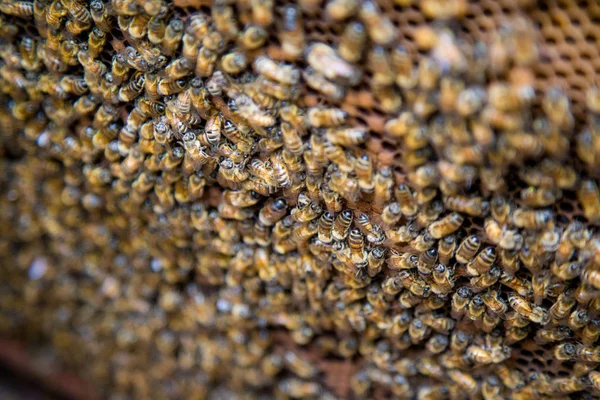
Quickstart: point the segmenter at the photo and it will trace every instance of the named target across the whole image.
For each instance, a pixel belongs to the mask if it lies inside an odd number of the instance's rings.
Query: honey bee
[[[573,279],[579,276],[580,274],[581,267],[580,263],[576,262],[567,262],[560,265],[554,262],[551,267],[551,271],[555,276],[564,281]]]
[[[388,258],[387,263],[388,261],[388,267],[393,270],[397,270],[410,269],[416,268],[418,264],[419,257],[413,254],[405,253],[399,254],[395,252],[392,252],[392,255]]]
[[[466,214],[472,216],[483,216],[487,214],[490,210],[489,203],[485,201],[480,197],[475,197],[469,198],[461,196],[443,196],[444,206],[450,210]]]
[[[385,260],[385,250],[380,247],[376,247],[368,252],[367,259],[367,272],[370,277],[374,277],[381,271],[383,264]]]
[[[420,254],[419,256],[417,265],[419,273],[422,275],[430,275],[433,271],[434,265],[438,258],[438,253],[436,248],[431,248],[426,251]]]
[[[573,290],[569,289],[559,295],[554,304],[548,311],[549,316],[553,322],[556,322],[567,317],[570,314],[571,310],[575,305],[576,301]]]
[[[390,20],[384,15],[380,11],[375,3],[369,0],[370,1],[363,2],[359,12],[359,16],[360,18],[366,26],[370,38],[376,44],[384,46],[389,45],[396,37],[397,33],[396,29]]]
[[[536,188],[530,187],[521,191],[521,199],[526,206],[535,207],[545,207],[549,206],[553,204],[562,197],[562,192],[558,189],[554,189]]]
[[[385,239],[385,234],[380,226],[373,224],[370,220],[367,214],[361,213],[356,218],[356,223],[359,228],[366,234],[367,241],[373,244],[378,245],[382,243]]]
[[[352,211],[346,209],[339,214],[335,219],[332,229],[331,233],[334,240],[340,241],[345,240],[348,236],[350,231],[350,227],[353,219]]]
[[[14,2],[4,2],[0,3],[0,12],[5,14],[23,18],[25,17],[29,17],[33,16],[34,12],[33,2],[21,1],[16,1]]]
[[[318,73],[311,67],[309,67],[302,72],[302,75],[308,87],[335,101],[341,100],[345,95],[345,90],[343,86],[331,82],[325,78],[322,74]]]
[[[469,301],[467,309],[467,317],[473,321],[477,321],[481,319],[486,307],[484,303],[481,295],[477,294]]]
[[[536,332],[535,338],[536,342],[540,344],[544,344],[563,341],[571,337],[572,333],[568,328],[564,326],[554,328],[550,329],[541,329]],[[555,348],[555,352],[561,352],[560,356],[555,356],[559,359],[571,359],[575,352],[575,348],[572,349],[572,351],[563,349],[559,351],[558,348]]]
[[[472,291],[466,286],[462,286],[453,294],[451,304],[451,314],[452,318],[458,320],[462,318],[466,314],[470,301],[472,295]]]
[[[360,70],[337,55],[334,49],[323,43],[315,43],[308,48],[306,58],[309,65],[317,72],[321,74],[326,78],[333,81],[338,80],[349,83],[352,87],[360,81],[362,75]]]
[[[520,371],[516,369],[512,369],[508,367],[504,364],[499,364],[497,367],[497,372],[498,376],[502,382],[507,388],[512,389],[516,389],[524,387],[525,385],[524,377]]]
[[[221,61],[221,67],[224,72],[234,75],[241,73],[247,66],[247,60],[244,54],[236,52],[232,52],[222,56]]]
[[[297,7],[289,5],[283,8],[283,17],[282,30],[279,36],[282,50],[286,57],[292,60],[296,60],[303,54],[305,47],[305,34],[301,14]]]
[[[519,295],[524,296],[528,296],[532,291],[531,281],[524,280],[515,276],[511,276],[503,272],[500,279],[501,283],[507,286],[516,291]]]
[[[276,391],[287,397],[297,398],[316,397],[322,394],[322,390],[321,386],[317,383],[304,381],[300,379],[296,378],[287,378],[278,382],[277,386]]]
[[[577,190],[577,197],[583,209],[584,214],[587,219],[591,221],[598,221],[600,218],[600,193],[598,187],[594,181],[590,179],[586,179],[581,182],[579,187]]]
[[[257,104],[253,102],[251,98],[244,94],[242,94],[235,97],[234,101],[237,108],[237,113],[251,124],[260,127],[269,127],[274,125],[276,121],[274,117],[268,114],[259,108]]]
[[[389,227],[393,226],[400,220],[401,216],[401,210],[399,204],[395,202],[392,202],[385,206],[382,213],[382,221],[384,225]]]
[[[119,100],[123,102],[131,102],[141,94],[144,88],[145,80],[145,74],[138,71],[133,76],[130,81],[119,89],[118,96]]]
[[[420,387],[417,393],[417,400],[431,400],[443,398],[448,398],[450,391],[447,386],[440,384],[430,385]]]
[[[531,304],[521,296],[515,294],[511,294],[508,298],[509,303],[512,308],[518,313],[533,322],[543,324],[547,321],[548,317],[546,311],[542,308]]]
[[[585,389],[590,383],[587,376],[580,377],[557,378],[553,379],[550,384],[550,391],[553,393],[572,393],[581,391]]]
[[[505,314],[508,308],[504,301],[498,296],[498,292],[493,290],[489,290],[481,296],[486,306],[492,312],[496,314],[501,315]]]
[[[518,230],[514,230],[502,228],[494,219],[487,218],[484,223],[484,227],[486,235],[489,241],[497,245],[502,249],[509,250],[517,250],[521,248],[524,242],[522,235],[518,233]]]
[[[584,327],[589,321],[589,317],[588,312],[584,309],[575,309],[570,315],[568,321],[569,328],[574,331],[576,331]]]
[[[433,223],[428,227],[428,231],[433,238],[439,239],[452,233],[459,229],[465,219],[459,214],[454,212],[439,220]]]
[[[266,41],[268,37],[267,31],[262,27],[253,25],[248,25],[240,35],[238,39],[238,43],[244,48],[248,50],[254,50],[259,48],[263,46]]]
[[[588,322],[579,336],[582,343],[586,346],[590,346],[594,344],[597,340],[600,335],[600,319],[593,319]]]
[[[253,66],[255,71],[266,78],[279,83],[287,85],[295,85],[299,83],[300,77],[300,71],[291,66],[278,64],[269,58],[264,56],[259,56],[254,61]]]
[[[465,372],[458,370],[448,370],[447,373],[449,378],[453,381],[470,396],[475,396],[479,391],[479,385],[475,379],[469,374]]]

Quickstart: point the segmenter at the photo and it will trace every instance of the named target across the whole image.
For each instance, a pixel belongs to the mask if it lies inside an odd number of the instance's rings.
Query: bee
[[[296,378],[287,378],[278,382],[277,385],[276,391],[280,393],[285,397],[298,398],[306,398],[317,397],[322,394],[322,390],[321,386],[317,383],[304,381],[300,379]]]
[[[119,89],[118,97],[120,101],[125,102],[131,102],[141,94],[144,88],[145,80],[145,75],[144,73],[137,71],[128,83]]]
[[[550,392],[554,393],[572,393],[584,390],[590,383],[586,375],[582,377],[554,378],[551,382]]]
[[[401,210],[399,204],[395,202],[392,202],[385,206],[381,215],[383,224],[390,227],[393,226],[400,220],[401,216]]]
[[[373,244],[378,245],[382,243],[385,239],[385,235],[381,227],[372,223],[369,218],[367,214],[361,213],[356,218],[356,223],[359,228],[366,234],[367,241]]]
[[[273,20],[273,0],[252,0],[250,3],[251,5],[252,21],[257,25],[266,27],[272,24]]]
[[[569,339],[573,333],[568,328],[564,326],[554,328],[548,329],[541,329],[537,331],[535,337],[536,342],[543,345],[544,344],[555,342],[560,342]],[[571,359],[575,352],[574,348],[570,351],[561,350],[561,356],[554,355],[560,360]],[[563,358],[567,353],[571,353],[566,357],[568,358]],[[555,348],[555,353],[559,349]]]
[[[269,58],[265,56],[259,56],[254,61],[253,66],[255,71],[259,74],[270,80],[286,85],[295,85],[299,83],[300,79],[300,71],[293,67],[288,65],[280,65]]]
[[[248,25],[238,38],[238,42],[244,49],[249,50],[255,50],[263,46],[269,36],[267,32],[262,26]]]
[[[313,364],[301,358],[295,353],[293,351],[289,351],[284,354],[283,359],[285,365],[291,372],[304,379],[309,379],[314,377],[318,372],[318,368]]]
[[[486,235],[489,241],[497,245],[502,249],[509,250],[517,250],[521,248],[524,241],[522,235],[518,233],[518,230],[514,230],[502,228],[494,219],[489,218],[484,221],[484,227]]]
[[[435,294],[442,295],[446,295],[450,293],[454,287],[455,279],[453,276],[453,271],[444,265],[442,264],[437,264],[433,270],[433,279],[432,290]]]
[[[588,322],[579,336],[579,337],[584,346],[590,346],[594,344],[597,340],[600,335],[600,319],[593,319]]]
[[[418,189],[422,189],[433,185],[437,182],[439,177],[437,169],[434,165],[430,164],[426,164],[417,168],[416,170],[408,174],[409,181]]]
[[[396,277],[388,276],[382,283],[382,291],[387,295],[394,296],[398,294],[402,289],[403,287],[398,277]]]
[[[506,330],[505,343],[507,344],[511,344],[516,343],[523,340],[528,336],[529,332],[528,328],[524,328],[514,327],[516,328],[511,328]]]
[[[494,290],[489,290],[482,295],[482,298],[487,308],[492,312],[499,315],[504,315],[508,308],[505,302],[498,296],[498,292]]]
[[[543,308],[533,305],[526,300],[522,297],[515,294],[511,294],[508,298],[509,303],[512,308],[518,313],[533,322],[543,324],[547,321],[548,317],[547,313]]]
[[[590,265],[586,266],[581,274],[582,281],[587,284],[597,289],[600,289],[600,269],[591,263]]]
[[[438,242],[438,250],[439,260],[442,265],[448,265],[453,256],[454,258],[456,246],[456,238],[453,234],[445,237]]]
[[[428,275],[432,273],[435,264],[438,258],[438,252],[435,247],[427,250],[419,255],[417,266],[418,270],[421,275]]]
[[[376,212],[381,212],[383,208],[383,204],[389,201],[391,197],[391,189],[393,185],[392,170],[388,167],[384,167],[379,170],[375,175],[374,200],[372,207]]]
[[[218,113],[208,118],[206,122],[205,129],[203,136],[204,141],[211,146],[217,146],[221,138],[222,122],[222,114]]]
[[[558,189],[554,189],[536,188],[530,187],[521,191],[521,199],[526,206],[535,207],[545,207],[549,206],[553,204],[562,197],[562,192]]]
[[[479,276],[474,277],[470,279],[471,286],[474,292],[479,292],[491,286],[497,282],[500,277],[502,271],[498,266],[494,266],[487,272],[483,273]]]
[[[473,376],[465,372],[458,370],[448,370],[447,373],[448,377],[453,381],[471,397],[475,396],[479,391],[479,386],[477,382],[473,377]]]
[[[592,179],[586,179],[581,181],[580,185],[577,190],[577,197],[583,209],[584,215],[587,219],[593,222],[600,220],[600,193],[597,184]]]
[[[369,37],[376,44],[384,46],[390,45],[397,35],[397,31],[392,22],[383,14],[379,10],[375,2],[370,0],[363,2],[359,12],[359,16],[363,23],[366,25]]]
[[[569,289],[559,295],[554,304],[548,311],[549,316],[554,323],[565,318],[570,314],[571,310],[575,305],[576,301],[573,290]]]
[[[8,15],[12,15],[18,17],[30,17],[34,15],[34,11],[33,2],[23,1],[17,1],[13,2],[4,2],[0,3],[0,12]]]
[[[460,228],[465,218],[458,213],[454,212],[445,217],[433,223],[428,227],[428,231],[433,238],[438,239],[453,233]]]
[[[237,113],[251,124],[260,127],[269,127],[274,125],[276,121],[274,117],[266,113],[262,110],[253,102],[251,98],[246,95],[242,94],[235,97],[234,101],[237,108]]]
[[[345,94],[345,90],[343,86],[337,84],[329,81],[321,74],[317,72],[311,67],[305,69],[302,73],[303,78],[307,85],[309,87],[334,101],[339,101],[344,98]]]
[[[212,75],[214,70],[215,65],[217,58],[217,53],[205,47],[201,47],[199,51],[197,56],[195,70],[195,74],[200,77],[208,77]]]
[[[358,127],[353,128],[331,128],[327,129],[326,134],[327,140],[332,143],[346,147],[350,147],[358,145],[362,143],[366,140],[367,134],[364,128]]]
[[[332,227],[332,236],[334,240],[340,241],[344,240],[348,237],[353,218],[352,211],[346,209],[339,214],[335,219],[334,223]]]
[[[503,272],[500,278],[500,282],[505,285],[516,291],[519,295],[524,296],[528,296],[532,291],[532,286],[530,281],[522,279],[518,277],[509,275],[503,271]]]
[[[485,273],[489,271],[496,260],[497,254],[493,247],[488,247],[483,250],[474,258],[467,264],[467,269],[468,273],[472,276],[477,276],[481,274]]]
[[[367,38],[367,32],[364,26],[358,22],[351,22],[346,25],[338,46],[338,53],[343,59],[351,63],[356,63],[360,61],[365,49]],[[328,5],[332,3],[331,1]]]
[[[307,115],[307,122],[313,127],[333,127],[338,126],[342,124],[346,121],[347,117],[347,113],[343,110],[334,108],[326,109],[313,107],[308,110]]]
[[[282,30],[279,35],[279,38],[281,42],[281,48],[285,56],[291,60],[295,60],[301,57],[305,48],[305,35],[301,13],[298,8],[292,5],[288,5],[283,8],[283,15]]]
[[[542,229],[553,223],[552,212],[547,210],[536,210],[518,209],[514,211],[511,217],[512,222],[517,226],[522,228],[531,229]]]
[[[480,320],[486,308],[481,295],[477,294],[469,301],[467,309],[467,314],[468,318],[474,321]]]
[[[451,304],[451,316],[456,320],[461,319],[467,312],[472,294],[472,292],[467,286],[462,286],[453,294]]]
[[[306,60],[311,67],[317,72],[321,74],[326,78],[333,81],[337,81],[347,82],[352,86],[358,84],[362,75],[360,70],[337,55],[333,48],[323,43],[314,43],[307,50]]]
[[[224,72],[234,75],[241,73],[247,66],[247,61],[246,56],[242,53],[233,52],[223,55],[221,59],[221,67]]]
[[[560,279],[564,281],[573,279],[579,276],[581,268],[581,264],[577,262],[567,262],[560,265],[554,262],[551,267],[552,273]]]
[[[404,184],[399,184],[394,191],[395,196],[400,205],[403,215],[410,219],[414,218],[418,211],[417,205],[409,188]]]
[[[355,163],[355,170],[358,180],[358,185],[361,190],[365,192],[372,192],[375,185],[373,181],[373,167],[372,162],[370,157],[366,153],[356,158]]]
[[[400,270],[417,268],[418,264],[419,258],[418,256],[410,253],[404,253],[400,254],[392,251],[392,255],[387,260],[388,264],[388,268],[392,270]]]
[[[589,317],[588,312],[584,309],[575,309],[570,315],[568,321],[569,328],[574,331],[581,329],[589,322]]]
[[[485,201],[480,197],[471,197],[471,198],[460,196],[443,196],[443,202],[445,207],[452,211],[458,212],[472,216],[476,217],[485,215],[489,212],[490,208],[489,203]]]
[[[512,389],[518,389],[524,387],[525,383],[524,378],[522,374],[519,370],[510,368],[504,364],[498,364],[496,370],[498,376],[502,382],[507,388]]]
[[[160,42],[161,48],[162,53],[168,56],[173,56],[178,49],[180,45],[184,32],[184,24],[182,20],[177,18],[172,18],[166,28],[164,34]]]
[[[367,272],[370,277],[374,277],[381,271],[383,264],[385,260],[385,250],[380,247],[375,247],[370,251],[368,252],[367,259]]]
[[[598,391],[600,390],[600,372],[596,371],[590,371],[588,377],[595,390]]]
[[[416,398],[419,400],[426,400],[443,399],[448,398],[450,391],[447,386],[441,384],[432,385],[422,386],[418,390]]]
[[[364,236],[358,228],[352,228],[349,235],[348,240],[348,244],[351,252],[352,260],[355,264],[360,264],[365,262],[366,256],[364,240]]]
[[[475,345],[470,345],[467,349],[466,353],[467,357],[473,361],[474,363],[484,365],[492,363],[492,356],[490,352],[483,348]]]
[[[428,335],[430,331],[429,327],[425,324],[424,324],[422,320],[418,318],[414,318],[411,322],[408,329],[412,344],[418,344],[422,342]],[[423,370],[419,372],[424,373]],[[424,363],[423,359],[420,360]]]

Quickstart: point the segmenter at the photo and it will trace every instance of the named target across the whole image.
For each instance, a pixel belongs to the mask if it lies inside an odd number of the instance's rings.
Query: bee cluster
[[[574,118],[570,98],[559,86],[536,91],[533,67],[541,61],[535,26],[525,16],[508,20],[485,41],[473,41],[459,28],[467,1],[419,1],[420,12],[434,22],[414,33],[418,55],[402,47],[399,30],[375,0],[234,1],[144,0],[0,0],[0,150],[2,167],[0,209],[0,322],[1,332],[51,344],[63,362],[77,368],[109,398],[167,398],[244,397],[315,398],[356,397],[525,399],[575,395],[594,397],[600,394],[600,253],[600,194],[597,183],[600,166],[600,90],[591,84],[585,95],[586,118]],[[347,100],[365,97],[376,104],[384,121],[377,129],[348,110]],[[350,360],[355,367],[346,390],[331,383],[323,360]],[[552,350],[546,354],[562,369],[518,365],[520,346]],[[324,11],[322,18],[340,38],[331,44],[308,32],[306,19]],[[410,0],[396,0],[396,7],[410,7]]]

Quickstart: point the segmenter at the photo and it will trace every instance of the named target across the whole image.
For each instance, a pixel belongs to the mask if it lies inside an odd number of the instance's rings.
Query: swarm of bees
[[[403,46],[396,26],[375,0],[304,0],[292,3],[263,0],[166,1],[162,0],[0,0],[0,152],[2,164],[0,210],[0,328],[2,333],[51,344],[61,361],[75,368],[109,398],[318,398],[517,399],[600,396],[600,232],[600,88],[590,85],[585,98],[586,120],[574,118],[570,99],[560,86],[536,92],[530,68],[541,60],[535,27],[526,17],[509,20],[485,42],[472,42],[459,28],[468,2],[432,0],[418,2],[421,12],[436,23],[416,33],[419,57]],[[521,344],[539,347],[570,372],[566,377],[548,369],[517,365]],[[386,120],[379,131],[353,115],[346,101],[365,91]],[[355,367],[346,389],[332,386],[325,363],[340,359],[351,360]],[[321,13],[339,39],[332,44],[309,34],[304,21]],[[397,0],[397,8],[411,6],[411,0]]]

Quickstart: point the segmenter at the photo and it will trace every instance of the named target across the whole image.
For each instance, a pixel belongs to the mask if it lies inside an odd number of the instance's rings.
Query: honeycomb
[[[0,0],[0,273],[0,334],[44,350],[45,357],[76,372],[95,388],[89,398],[211,398],[372,398],[463,399],[594,398],[600,396],[600,233],[600,91],[596,77],[600,68],[600,4],[591,1],[343,0],[149,0]]]

